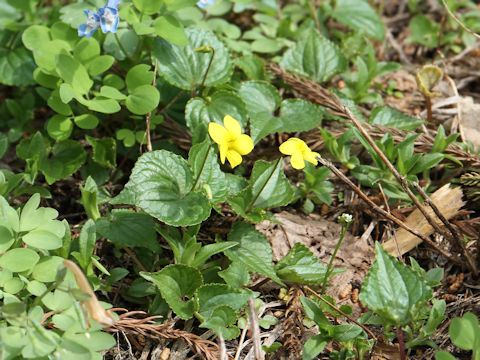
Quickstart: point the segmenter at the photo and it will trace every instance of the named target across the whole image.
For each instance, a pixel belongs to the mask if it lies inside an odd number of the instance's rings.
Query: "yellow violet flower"
[[[242,155],[246,155],[251,152],[254,146],[252,139],[247,135],[241,133],[241,127],[238,121],[228,115],[223,118],[224,126],[213,122],[209,123],[209,133],[213,141],[219,145],[220,159],[223,165],[225,162],[225,157],[228,161],[233,169],[242,162]]]
[[[305,166],[305,160],[316,165],[318,164],[316,157],[320,157],[319,153],[311,151],[307,144],[303,140],[296,138],[289,138],[286,142],[282,143],[279,148],[280,152],[286,155],[291,155],[291,159],[290,161],[293,168],[298,169],[303,169]]]

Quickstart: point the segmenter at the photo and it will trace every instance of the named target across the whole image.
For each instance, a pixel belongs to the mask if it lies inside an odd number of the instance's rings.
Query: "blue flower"
[[[122,0],[108,0],[106,5],[103,7],[98,9],[98,13],[88,10],[83,10],[87,16],[86,24],[79,25],[78,32],[78,36],[84,36],[91,37],[98,27],[101,27],[103,33],[111,32],[116,33],[119,21],[118,5]]]
[[[105,33],[109,32],[116,33],[119,21],[118,10],[110,7],[105,6],[107,7],[100,8],[98,9],[100,17],[100,26],[103,32]]]
[[[199,8],[204,8],[208,5],[212,5],[214,4],[214,0],[200,0],[197,2],[197,6],[201,7]]]
[[[88,10],[84,10],[85,14],[87,15],[87,19],[86,24],[83,24],[79,26],[78,31],[78,35],[80,36],[84,36],[91,37],[96,30],[100,25],[100,16],[96,13],[92,11]]]

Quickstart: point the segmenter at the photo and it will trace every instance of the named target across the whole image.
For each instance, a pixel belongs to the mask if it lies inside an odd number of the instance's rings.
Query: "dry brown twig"
[[[360,197],[376,212],[385,218],[393,222],[411,233],[419,238],[438,252],[444,256],[448,259],[460,265],[462,264],[462,261],[437,245],[437,244],[414,229],[405,224],[405,223],[390,213],[387,212],[377,205],[365,194],[347,177],[337,168],[329,161],[323,158],[318,158],[318,161],[323,165],[328,168],[353,190]]]
[[[357,128],[387,166],[402,187],[435,230],[449,239],[452,244],[459,247],[467,262],[467,264],[474,275],[479,274],[476,266],[458,235],[446,218],[442,216],[425,192],[420,192],[426,203],[430,205],[434,211],[450,232],[450,234],[440,228],[433,218],[429,214],[410,189],[406,180],[395,168],[380,150],[367,131],[368,128],[357,119],[347,107],[345,107],[337,96],[319,85],[309,80],[287,72],[279,66],[275,64],[269,64],[267,68],[284,80],[305,98],[315,103],[318,103],[328,108],[331,113],[351,121]],[[357,194],[371,205],[375,205],[374,209],[383,216],[401,226],[410,232],[415,231],[415,235],[419,237],[428,244],[436,249],[453,261],[459,263],[460,260],[439,247],[431,240],[412,229],[406,228],[402,221],[389,214],[371,202],[367,196],[327,160],[321,158],[321,163],[326,166],[357,192]]]
[[[347,314],[343,312],[340,308],[331,303],[324,297],[313,290],[310,287],[306,286],[305,289],[307,290],[317,297],[322,301],[332,308],[334,310],[338,312],[350,321],[354,323],[359,326],[365,331],[377,342],[377,338],[370,329],[364,325],[360,323]]]
[[[378,155],[387,166],[398,182],[413,202],[430,224],[436,231],[446,237],[451,242],[452,246],[458,246],[466,260],[468,266],[474,275],[477,276],[478,272],[476,265],[468,252],[463,241],[459,238],[457,233],[453,228],[449,221],[444,217],[430,198],[417,183],[412,182],[412,186],[416,188],[426,203],[431,207],[434,212],[451,233],[449,234],[441,228],[439,226],[435,220],[428,213],[426,208],[420,202],[410,189],[405,177],[400,174],[373,140],[365,129],[362,124],[352,113],[347,107],[344,107],[346,113],[348,117],[353,123],[372,147]]]
[[[147,316],[147,314],[141,311],[131,311],[119,315],[119,319],[111,326],[103,330],[114,333],[123,332],[133,334],[140,334],[146,337],[154,339],[162,338],[171,341],[181,339],[185,341],[192,351],[196,353],[200,358],[208,360],[219,360],[219,346],[211,341],[203,339],[199,336],[188,332],[171,328],[173,323],[158,324],[154,322],[162,316]],[[112,311],[127,311],[124,309],[112,309]]]
[[[250,317],[251,335],[253,342],[254,352],[255,356],[255,360],[264,360],[265,355],[261,347],[260,330],[258,320],[258,316],[256,312],[254,300],[252,297],[248,301],[249,313]]]
[[[288,84],[294,88],[302,98],[321,105],[329,109],[330,113],[348,120],[347,116],[343,110],[343,104],[334,101],[334,95],[318,84],[309,80],[288,72],[276,64],[270,63],[266,67],[275,74],[280,77]],[[460,161],[466,167],[476,167],[480,168],[480,156],[469,153],[454,145],[450,145],[444,152],[454,157]],[[365,122],[363,125],[372,137],[381,137],[388,133],[392,134],[396,143],[403,141],[405,136],[410,132],[388,127],[377,125],[373,126]],[[435,138],[435,133],[430,134],[421,134],[414,143],[416,152],[429,152],[433,145]],[[343,133],[345,130],[338,130],[338,133]]]
[[[449,15],[461,28],[477,38],[478,39],[480,39],[480,35],[476,33],[464,25],[455,15],[449,8],[445,0],[442,0],[443,5],[445,9]]]

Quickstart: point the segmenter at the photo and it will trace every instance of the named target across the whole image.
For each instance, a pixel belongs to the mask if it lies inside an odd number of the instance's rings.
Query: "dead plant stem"
[[[321,29],[318,17],[316,4],[316,0],[311,0],[312,14],[314,19],[315,25],[319,32]]]
[[[473,260],[467,250],[464,242],[459,237],[457,232],[450,223],[444,216],[435,204],[418,183],[412,181],[412,186],[418,191],[426,203],[431,207],[433,211],[436,215],[443,223],[450,232],[455,241],[456,245],[461,249],[463,255],[464,255],[469,267],[474,275],[474,276],[478,276],[478,270]]]
[[[126,246],[122,246],[123,250],[130,256],[132,260],[142,271],[146,272],[148,271],[138,259],[135,254],[130,248]]]
[[[255,307],[254,299],[250,298],[248,301],[250,319],[251,331],[253,343],[254,350],[255,360],[264,360],[264,354],[261,347],[260,332],[259,324],[257,315]]]
[[[449,15],[461,28],[469,33],[475,37],[479,39],[480,39],[480,35],[476,33],[470,29],[465,26],[453,13],[449,8],[445,0],[442,0],[443,5],[445,9]]]
[[[451,235],[442,229],[427,211],[427,209],[420,202],[410,189],[406,180],[405,177],[400,174],[369,135],[360,122],[351,112],[346,106],[345,111],[350,119],[386,165],[404,190],[432,227],[440,234],[441,234],[447,238],[454,247],[456,245],[462,248],[462,246],[459,242],[458,236],[456,236],[455,232],[448,221],[443,215],[438,217],[447,228],[451,229]],[[467,251],[466,250],[462,253],[466,257],[468,266],[474,275],[477,276],[478,272],[474,264]],[[422,190],[421,196],[426,200],[429,205],[433,203],[426,193]],[[441,212],[435,206],[436,210],[432,208],[437,215]]]
[[[391,214],[387,212],[378,206],[363,193],[354,183],[329,161],[321,157],[317,158],[320,163],[328,168],[353,190],[360,197],[375,211],[384,217],[416,236],[429,245],[441,254],[450,260],[457,264],[462,264],[461,260],[455,257],[451,254],[445,250],[441,248],[434,242],[414,229],[411,228],[406,224]]]

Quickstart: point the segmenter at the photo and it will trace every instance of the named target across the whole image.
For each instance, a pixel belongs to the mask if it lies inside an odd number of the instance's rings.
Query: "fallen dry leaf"
[[[283,225],[276,224],[269,221],[265,221],[255,227],[266,236],[272,244],[274,259],[275,263],[285,256],[295,243],[300,242],[309,248],[319,259],[321,263],[327,265],[332,255],[339,238],[341,227],[338,223],[325,219],[319,215],[313,214],[308,216],[286,212],[282,212],[274,215]],[[362,282],[373,260],[373,251],[366,241],[347,233],[332,265],[336,268],[344,268],[346,272],[332,276],[327,292],[338,302],[350,304],[354,309],[354,314],[360,315],[362,311],[359,305],[352,302],[349,297],[345,298],[344,293],[345,288]]]
[[[446,184],[432,194],[431,198],[434,203],[447,220],[452,218],[465,203],[462,199],[463,193],[460,187],[453,188]],[[393,256],[400,256],[411,250],[421,243],[421,239],[402,228],[397,230],[392,238],[383,244],[384,249]],[[414,229],[424,236],[428,236],[433,233],[433,228],[428,222],[420,211],[416,209],[408,216],[405,223],[410,227]],[[428,214],[436,220],[437,224],[443,224],[428,206],[426,206]]]

